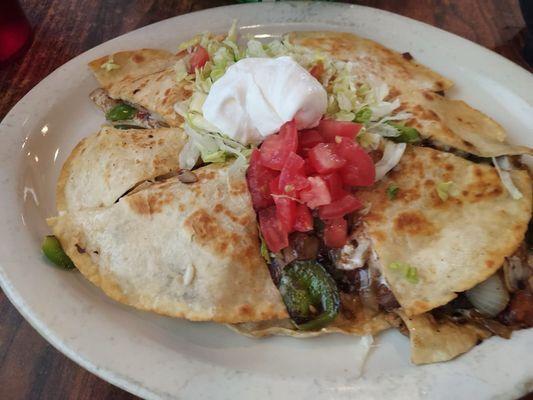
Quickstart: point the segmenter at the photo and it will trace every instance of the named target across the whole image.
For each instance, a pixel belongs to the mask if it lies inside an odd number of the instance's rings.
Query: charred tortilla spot
[[[430,101],[434,100],[434,95],[429,92],[425,91],[427,92],[423,92],[423,94],[426,99]]]
[[[408,52],[404,52],[403,54],[402,52],[402,57],[407,60],[409,60],[407,61],[413,60],[413,56]]]
[[[231,189],[230,193],[233,195],[239,195],[244,194],[248,192],[248,188],[246,182],[238,182],[238,183],[231,185]]]
[[[206,210],[201,209],[196,211],[189,216],[185,222],[186,226],[190,226],[195,234],[195,239],[200,243],[207,244],[214,237],[220,237],[227,233],[222,230],[217,222]]]
[[[252,309],[248,304],[245,304],[239,307],[239,314],[244,315],[249,315],[251,314],[253,310]]]
[[[385,241],[387,236],[386,236],[384,232],[380,230],[375,230],[373,234],[375,239],[379,242],[383,242]]]
[[[78,252],[78,253],[82,254],[86,253],[86,249],[82,247],[77,243],[76,242],[75,246]]]
[[[419,211],[408,211],[400,213],[395,219],[394,222],[394,226],[396,230],[410,234],[415,235],[429,235],[435,232],[436,230],[435,226]]]
[[[138,214],[141,215],[150,215],[150,208],[146,198],[143,196],[138,195],[140,196],[132,196],[128,198],[127,199],[129,205],[133,212]]]
[[[444,163],[444,168],[448,171],[452,171],[454,170],[454,166],[452,164],[448,163],[446,163],[445,165]]]
[[[426,179],[424,182],[424,186],[428,188],[434,187],[435,186],[435,182],[431,179]]]
[[[214,211],[218,213],[223,211],[224,209],[224,207],[219,203],[215,205],[214,210]]]
[[[146,60],[145,59],[144,56],[143,56],[139,54],[134,54],[132,58],[132,60],[136,63],[141,63]]]

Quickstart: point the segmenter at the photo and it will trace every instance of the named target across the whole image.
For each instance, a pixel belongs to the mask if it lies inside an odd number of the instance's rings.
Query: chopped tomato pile
[[[316,129],[297,131],[295,123],[291,121],[282,126],[279,133],[268,137],[258,149],[254,150],[247,173],[247,180],[254,208],[258,214],[261,233],[270,251],[278,252],[289,245],[289,234],[293,232],[307,232],[314,229],[314,216],[324,222],[323,237],[325,245],[331,248],[340,248],[346,243],[348,230],[346,216],[362,207],[361,203],[351,191],[352,187],[373,185],[375,178],[375,168],[371,157],[354,141],[362,125],[351,122],[342,122],[330,120],[322,120]]]

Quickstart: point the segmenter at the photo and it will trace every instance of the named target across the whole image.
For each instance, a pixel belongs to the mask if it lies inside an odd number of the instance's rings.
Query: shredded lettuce
[[[512,167],[507,156],[502,156],[500,157],[492,157],[493,163],[498,173],[500,178],[503,185],[509,193],[514,200],[520,200],[523,196],[519,189],[513,183],[510,171],[512,170]]]
[[[375,164],[376,175],[375,180],[378,181],[382,179],[386,174],[398,164],[406,148],[406,143],[395,143],[390,141],[386,141],[384,152],[381,160]]]

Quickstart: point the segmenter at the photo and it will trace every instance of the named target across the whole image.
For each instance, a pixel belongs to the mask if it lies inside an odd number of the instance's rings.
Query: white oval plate
[[[295,30],[336,30],[361,34],[399,51],[409,51],[421,62],[455,81],[457,86],[450,95],[462,98],[495,118],[507,128],[512,140],[533,146],[533,79],[529,73],[503,58],[466,40],[419,22],[375,9],[342,4],[297,2],[252,4],[217,8],[169,19],[132,32],[105,43],[77,57],[58,69],[27,94],[9,113],[0,126],[0,278],[3,290],[26,319],[56,348],[96,375],[137,395],[152,399],[168,398],[289,399],[362,398],[449,399],[515,398],[533,389],[533,330],[516,332],[511,341],[493,338],[452,362],[416,367],[409,363],[408,339],[393,331],[378,336],[362,375],[358,376],[360,360],[357,348],[358,339],[336,335],[305,340],[282,338],[254,340],[239,336],[222,326],[209,323],[192,323],[136,311],[110,300],[75,272],[65,272],[50,266],[42,259],[39,249],[41,238],[48,232],[44,219],[55,214],[54,187],[61,165],[78,140],[98,129],[104,118],[89,102],[88,93],[97,86],[86,65],[92,59],[119,50],[153,47],[175,50],[178,43],[201,31],[224,32],[236,17],[246,34],[277,34]]]

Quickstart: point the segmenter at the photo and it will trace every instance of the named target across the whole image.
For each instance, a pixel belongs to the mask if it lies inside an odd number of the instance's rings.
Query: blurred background
[[[20,0],[20,9],[16,0],[0,0],[0,119],[35,85],[58,67],[86,50],[124,33],[173,16],[203,9],[237,3],[235,1],[188,0]],[[16,400],[21,399],[135,399],[132,395],[110,385],[82,369],[59,353],[33,330],[0,292],[0,399]],[[348,2],[382,9],[422,21],[468,39],[492,50],[531,71],[528,61],[533,64],[533,0],[362,0]],[[528,55],[523,52],[527,40]],[[525,19],[531,27],[528,34]]]

